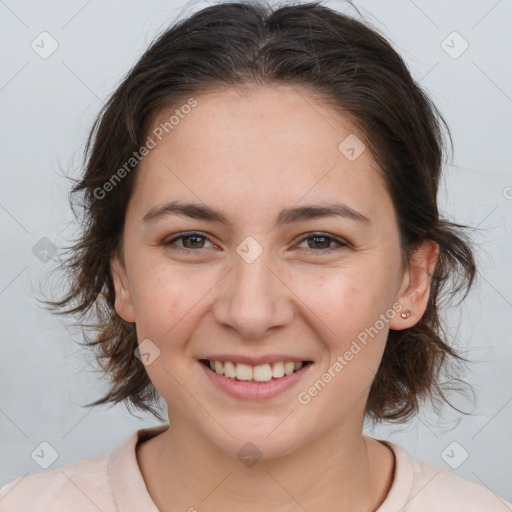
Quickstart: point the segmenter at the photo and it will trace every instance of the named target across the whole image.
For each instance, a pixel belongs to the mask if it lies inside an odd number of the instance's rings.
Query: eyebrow
[[[276,225],[281,225],[313,219],[328,217],[342,217],[365,223],[370,225],[370,219],[366,216],[346,205],[339,203],[328,203],[330,204],[308,205],[284,209],[280,211],[276,219]],[[212,208],[206,205],[193,203],[183,203],[176,201],[172,201],[162,206],[154,208],[148,211],[143,218],[143,222],[148,223],[157,219],[171,215],[176,215],[188,217],[195,219],[213,222],[219,222],[227,225],[231,225],[229,219],[220,211]]]

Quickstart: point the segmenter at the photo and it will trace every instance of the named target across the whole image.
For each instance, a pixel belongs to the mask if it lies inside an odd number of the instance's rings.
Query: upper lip
[[[221,362],[229,361],[229,362],[245,364],[255,366],[261,365],[266,363],[287,362],[301,362],[310,361],[309,359],[293,356],[281,354],[270,354],[258,356],[254,356],[230,354],[216,354],[218,355],[205,356],[198,359],[206,359],[210,361],[223,361]]]

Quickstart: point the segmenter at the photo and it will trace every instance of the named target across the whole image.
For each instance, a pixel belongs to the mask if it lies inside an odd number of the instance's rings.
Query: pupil
[[[196,235],[191,235],[187,237],[186,236],[185,240],[187,243],[191,240],[195,239],[196,243],[198,239],[201,239],[201,237]],[[191,243],[193,244],[191,245],[195,247],[196,245],[195,243]]]
[[[328,245],[328,241],[327,237],[321,236],[312,237],[314,238],[312,239],[316,241],[315,242],[316,247],[319,247],[318,243],[317,245],[316,242],[318,240],[323,240],[324,242],[323,246],[324,245],[325,246],[325,242],[327,242]],[[324,247],[322,247],[322,248],[326,248]],[[320,245],[322,245],[321,243]]]

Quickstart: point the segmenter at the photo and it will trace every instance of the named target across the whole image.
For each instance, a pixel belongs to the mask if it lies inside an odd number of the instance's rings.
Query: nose
[[[279,270],[279,265],[271,261],[265,250],[258,258],[250,262],[235,254],[233,267],[226,276],[217,286],[217,294],[213,310],[216,322],[222,326],[232,328],[237,332],[237,336],[246,339],[261,339],[269,329],[287,326],[292,321],[294,313],[293,296],[283,272]]]

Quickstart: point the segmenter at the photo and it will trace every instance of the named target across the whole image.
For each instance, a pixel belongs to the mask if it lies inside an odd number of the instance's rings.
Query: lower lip
[[[247,400],[264,400],[274,397],[297,384],[309,371],[313,363],[310,363],[304,366],[299,370],[289,375],[266,382],[260,382],[241,381],[229,378],[218,374],[202,363],[198,361],[208,378],[219,388],[228,394],[235,397]]]

